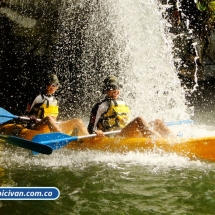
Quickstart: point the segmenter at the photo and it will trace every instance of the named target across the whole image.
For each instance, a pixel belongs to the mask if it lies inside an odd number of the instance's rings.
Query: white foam
[[[188,168],[205,170],[210,169],[213,163],[209,163],[195,159],[192,160],[186,157],[180,156],[175,153],[165,153],[161,150],[157,149],[153,151],[139,152],[117,153],[113,153],[107,152],[89,150],[85,151],[73,151],[66,149],[62,149],[54,152],[50,155],[42,155],[42,154],[34,156],[30,154],[27,150],[14,148],[9,147],[8,149],[0,153],[0,162],[2,167],[9,168],[34,168],[36,165],[40,168],[52,168],[56,169],[59,168],[64,167],[72,169],[84,169],[90,165],[98,164],[107,165],[111,168],[120,168],[136,166],[142,166],[150,169],[148,171],[168,171],[168,169],[184,169]]]

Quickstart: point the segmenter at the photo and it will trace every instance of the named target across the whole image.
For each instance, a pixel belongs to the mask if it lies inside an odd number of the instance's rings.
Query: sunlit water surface
[[[215,181],[214,163],[200,160],[191,160],[188,158],[179,156],[174,153],[169,154],[159,151],[140,153],[131,152],[124,154],[112,153],[96,151],[72,151],[64,149],[55,152],[49,156],[45,155],[31,156],[27,150],[11,147],[1,152],[0,161],[1,165],[0,180],[1,186],[19,186],[24,187],[33,186],[44,187],[48,186],[53,187],[57,187],[60,191],[60,196],[57,200],[49,201],[0,201],[0,214],[93,214],[200,214],[213,214],[215,209]]]

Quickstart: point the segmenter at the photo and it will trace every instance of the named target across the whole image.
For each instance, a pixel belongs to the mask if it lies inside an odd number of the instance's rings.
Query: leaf
[[[201,11],[205,11],[207,7],[206,4],[198,2],[196,4],[198,9]]]
[[[211,11],[215,11],[215,1],[212,1],[208,3],[208,6]]]

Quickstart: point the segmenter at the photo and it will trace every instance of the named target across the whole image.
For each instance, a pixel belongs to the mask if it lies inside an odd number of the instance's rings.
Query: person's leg
[[[154,130],[158,132],[162,137],[173,136],[175,136],[166,124],[161,120],[160,119],[156,119],[155,121],[149,123],[150,125],[151,126],[152,126]]]
[[[74,129],[77,129],[79,137],[81,135],[87,135],[89,134],[87,130],[87,128],[84,123],[82,119],[76,118],[75,119],[67,120],[69,121],[64,121],[59,124],[59,128],[61,129],[63,133],[71,134]]]
[[[53,132],[61,132],[65,133],[70,134],[72,133],[73,129],[77,128],[78,132],[78,135],[87,135],[89,134],[87,130],[87,128],[82,120],[77,118],[66,121],[65,121],[58,123],[60,124],[56,123],[55,119],[49,116],[39,121],[41,122],[36,123],[36,125],[34,129],[37,130],[41,131],[41,133],[45,133],[50,131]]]
[[[145,120],[140,117],[138,117],[133,120],[121,130],[121,132],[116,136],[129,137],[156,137],[160,138],[162,136],[154,130]]]
[[[56,124],[56,120],[53,117],[49,116],[46,117],[39,122],[38,121],[34,127],[35,130],[40,131],[42,132],[40,133],[52,132],[61,132],[61,130],[57,123]]]

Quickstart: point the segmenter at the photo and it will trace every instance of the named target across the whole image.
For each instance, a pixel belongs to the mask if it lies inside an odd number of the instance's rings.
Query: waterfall
[[[148,120],[156,118],[161,118],[167,121],[189,118],[185,101],[185,93],[181,86],[180,81],[173,65],[171,45],[168,33],[164,31],[166,23],[162,16],[158,2],[153,0],[84,0],[80,1],[72,0],[65,0],[61,10],[59,24],[59,36],[55,54],[55,71],[63,82],[64,88],[59,91],[63,97],[61,103],[65,108],[62,116],[69,117],[76,115],[89,116],[89,112],[93,104],[101,98],[101,84],[103,79],[109,74],[113,74],[119,77],[120,82],[123,84],[122,95],[132,111],[132,117],[141,116]]]

